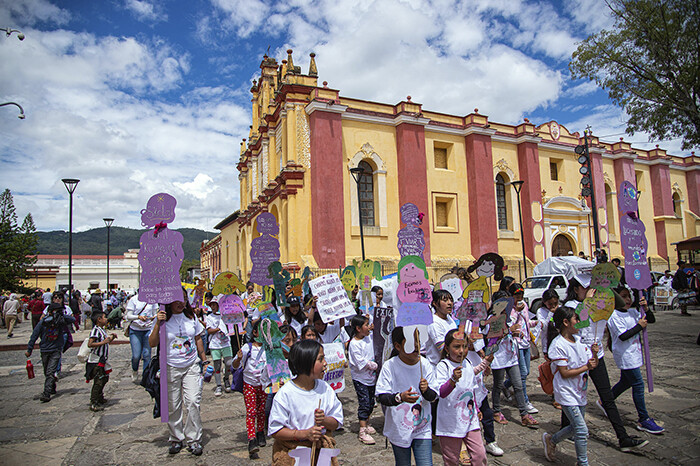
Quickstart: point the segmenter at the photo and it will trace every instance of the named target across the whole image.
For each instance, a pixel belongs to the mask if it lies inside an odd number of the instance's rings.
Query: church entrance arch
[[[569,255],[569,252],[574,252],[574,248],[572,243],[570,239],[564,234],[559,234],[553,239],[552,246],[552,257],[563,256]]]

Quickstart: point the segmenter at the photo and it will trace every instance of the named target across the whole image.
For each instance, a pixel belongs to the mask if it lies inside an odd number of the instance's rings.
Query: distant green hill
[[[107,255],[107,227],[103,227],[73,234],[73,255]],[[140,230],[114,226],[110,230],[110,255],[121,255],[129,249],[139,249],[139,237],[146,230]],[[39,241],[38,248],[40,254],[68,254],[69,233],[65,231],[37,232]],[[194,260],[199,261],[199,251],[202,241],[213,238],[217,233],[189,228],[176,229],[182,234],[184,239],[183,246],[186,260]]]

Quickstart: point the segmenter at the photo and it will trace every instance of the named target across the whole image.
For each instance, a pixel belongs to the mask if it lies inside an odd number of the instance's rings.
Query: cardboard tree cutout
[[[422,217],[417,206],[412,203],[406,203],[400,207],[401,220],[406,226],[399,230],[397,246],[402,257],[410,255],[415,255],[423,258],[423,253],[425,246],[424,233],[419,227],[422,223]]]
[[[228,295],[237,292],[242,294],[245,290],[245,286],[244,284],[237,275],[229,271],[225,271],[220,273],[216,276],[212,290],[212,292],[215,296],[221,294]]]
[[[344,288],[349,298],[353,297],[352,296],[352,292],[357,284],[357,280],[356,269],[355,265],[347,265],[343,270],[340,278]]]
[[[492,310],[492,314],[487,319],[480,322],[480,326],[490,326],[486,336],[487,341],[484,351],[487,356],[495,353],[498,349],[500,344],[504,337],[510,333],[507,322],[514,305],[513,297],[499,299],[493,303]]]
[[[427,268],[422,258],[415,255],[403,256],[398,265],[398,279],[397,296],[401,303],[401,305],[396,316],[396,326],[421,325],[429,325],[433,323],[432,313],[429,305],[432,300],[432,290],[428,278]]]
[[[269,319],[264,318],[259,325],[259,334],[257,341],[262,343],[266,358],[266,365],[264,369],[268,373],[271,383],[264,391],[269,394],[276,393],[283,384],[291,379],[291,373],[282,349],[281,342],[284,337],[277,324]]]
[[[268,265],[268,276],[272,279],[276,296],[276,305],[279,307],[287,306],[286,294],[286,285],[290,280],[291,276],[289,272],[283,268],[282,264],[278,261],[274,261]]]
[[[638,218],[637,189],[628,181],[624,181],[620,186],[618,193],[618,205],[623,214],[620,220],[621,244],[625,260],[625,276],[626,282],[632,289],[639,290],[647,289],[652,285],[651,276],[647,259],[648,242],[645,233],[645,224]]]
[[[140,238],[140,245],[138,260],[142,270],[140,278],[139,295],[139,300],[151,304],[159,304],[162,311],[165,305],[177,301],[186,299],[183,293],[179,274],[179,270],[185,254],[182,247],[183,237],[179,232],[167,229],[167,224],[174,221],[176,201],[174,197],[166,193],[158,193],[148,200],[146,208],[141,211],[141,219],[142,225],[149,228],[155,227],[153,231],[149,230],[143,233]],[[161,422],[168,422],[168,402],[167,379],[167,351],[160,351],[160,361],[161,373],[160,392]],[[159,335],[161,348],[167,348],[167,335],[165,331],[161,331]]]
[[[268,212],[264,212],[258,215],[256,224],[257,232],[261,235],[252,240],[250,254],[252,265],[250,281],[257,284],[264,286],[273,284],[273,280],[269,276],[268,268],[271,263],[280,259],[280,247],[279,242],[276,236],[279,232],[279,227],[273,214]]]

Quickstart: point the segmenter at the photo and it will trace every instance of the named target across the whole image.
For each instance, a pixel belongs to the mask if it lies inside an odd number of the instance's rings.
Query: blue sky
[[[344,96],[395,103],[410,95],[427,110],[464,115],[476,108],[493,121],[516,124],[526,117],[537,125],[553,119],[575,132],[590,124],[595,134],[613,142],[623,136],[637,147],[648,148],[646,134],[624,136],[624,115],[593,83],[571,80],[566,66],[578,41],[612,24],[603,0],[532,1],[528,0],[284,0],[102,0],[16,0],[0,3],[0,24],[22,30],[26,40],[0,35],[0,100],[20,102],[28,116],[20,121],[13,107],[0,107],[0,188],[11,188],[20,217],[31,211],[39,230],[67,229],[68,195],[59,179],[67,177],[81,178],[74,200],[74,229],[81,230],[102,226],[102,217],[114,217],[116,226],[140,227],[138,214],[151,194],[165,190],[179,199],[174,226],[209,229],[239,207],[238,179],[235,165],[250,122],[250,84],[258,75],[262,55],[267,51],[280,61],[292,47],[295,63],[307,72],[309,52],[316,52],[320,82],[327,81]],[[671,153],[681,155],[680,140],[659,143]]]

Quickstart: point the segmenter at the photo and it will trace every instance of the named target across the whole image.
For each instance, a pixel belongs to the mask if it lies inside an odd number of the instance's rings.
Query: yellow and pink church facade
[[[252,124],[249,137],[242,142],[239,161],[240,209],[217,225],[221,234],[201,248],[204,275],[228,269],[247,277],[251,268],[249,244],[257,236],[256,219],[261,212],[270,212],[278,219],[281,261],[288,269],[341,267],[361,257],[360,219],[362,215],[366,256],[389,266],[398,262],[397,233],[402,227],[398,208],[406,202],[415,203],[423,214],[426,263],[435,267],[469,264],[482,253],[497,252],[511,264],[523,259],[517,195],[510,182],[522,179],[521,203],[525,252],[530,266],[552,256],[593,252],[592,215],[598,215],[601,243],[612,257],[622,257],[616,189],[625,179],[638,186],[641,221],[646,225],[651,267],[659,271],[675,258],[673,243],[700,234],[700,156],[681,157],[670,155],[659,147],[648,151],[634,148],[622,139],[615,143],[602,142],[594,135],[589,137],[596,201],[594,209],[589,198],[581,198],[579,166],[574,148],[583,142],[583,136],[554,122],[509,124],[496,123],[477,110],[465,116],[428,111],[410,98],[395,104],[372,102],[341,96],[340,91],[318,83],[315,59],[312,54],[307,75],[302,73],[289,52],[281,64],[266,55],[261,64],[261,78],[252,85]],[[359,184],[361,195],[350,171],[357,166],[365,170]]]

